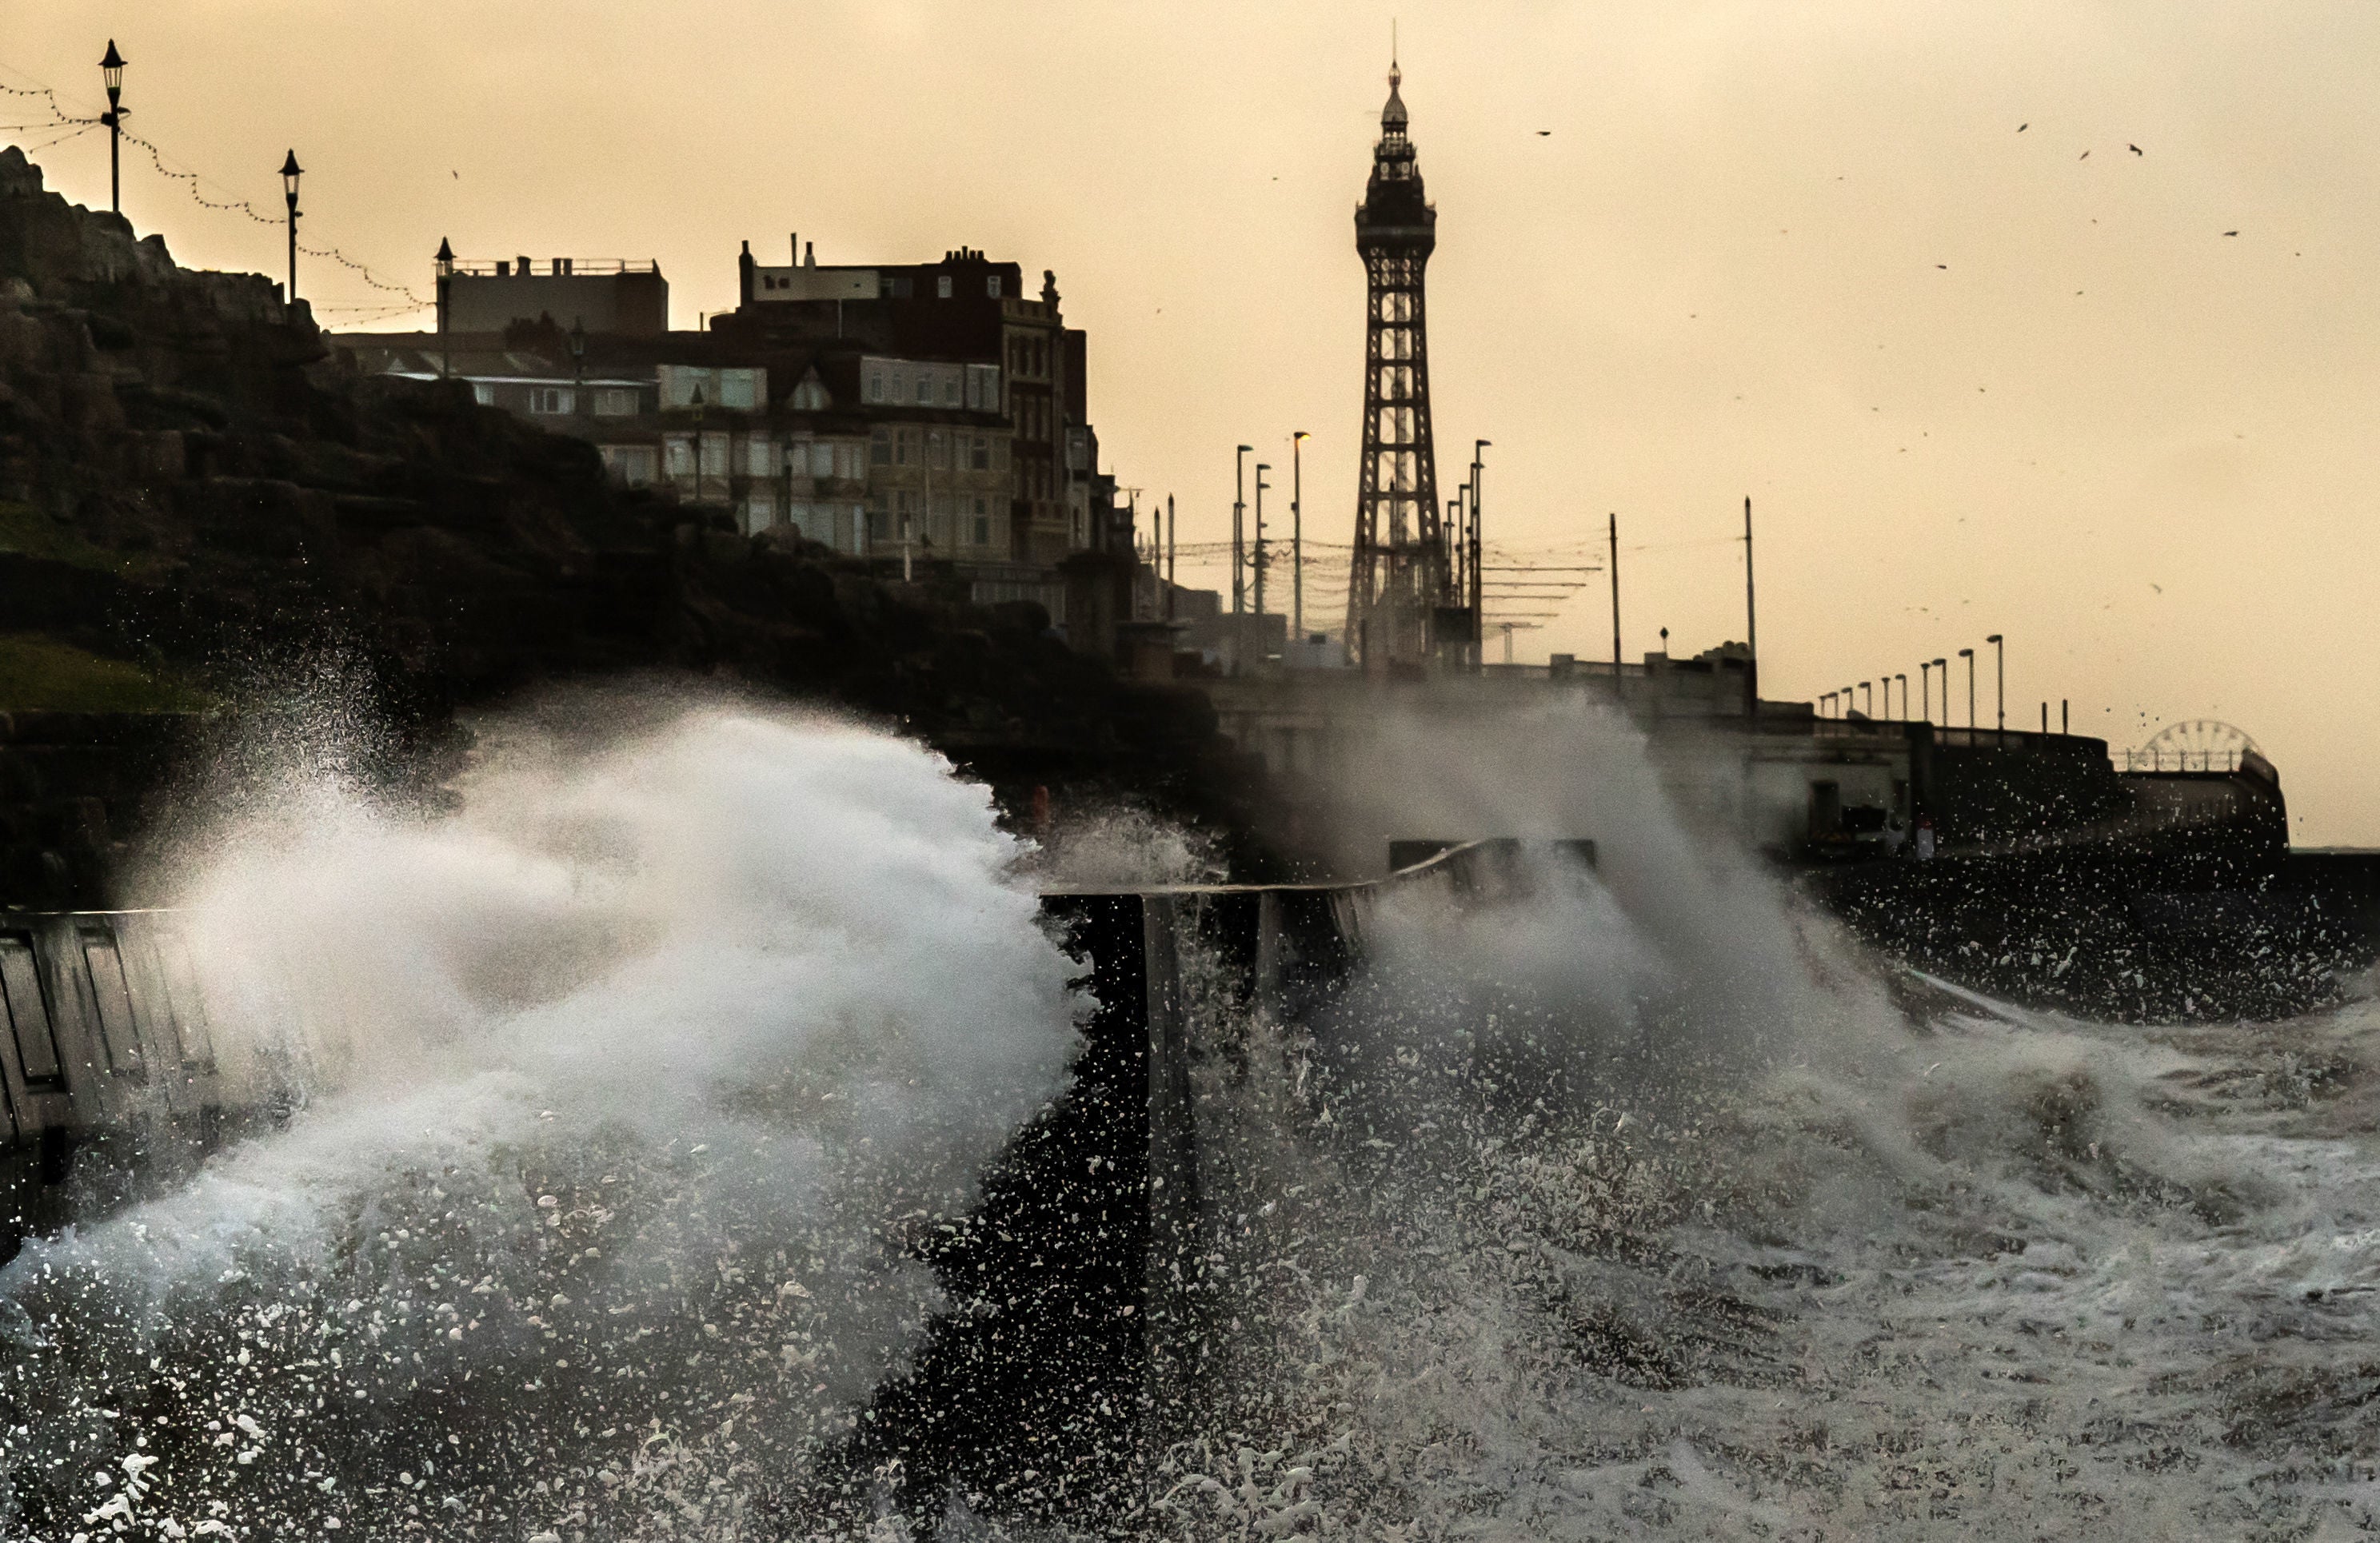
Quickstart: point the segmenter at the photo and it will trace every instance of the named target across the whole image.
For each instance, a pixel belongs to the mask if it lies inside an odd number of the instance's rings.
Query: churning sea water
[[[1091,1452],[1024,1509],[962,1489],[915,1516],[827,1464],[952,1305],[918,1258],[930,1236],[965,1229],[975,1176],[1063,1086],[1084,1006],[986,796],[917,748],[845,726],[719,707],[596,741],[505,741],[434,811],[389,810],[334,781],[302,780],[198,850],[182,882],[235,1074],[303,1095],[291,1116],[143,1202],[32,1245],[0,1278],[0,1537],[708,1539],[820,1536],[1451,1538],[2344,1537],[2380,1526],[2372,1332],[2380,1282],[2380,1156],[2369,1006],[2277,1025],[2119,1029],[1893,988],[1891,971],[1720,854],[1697,851],[1641,799],[1631,817],[1658,837],[1593,872],[1553,870],[1527,907],[1464,911],[1424,894],[1381,902],[1365,966],[1324,1011],[1290,1024],[1205,996],[1196,1081],[1207,1221],[1186,1266],[1200,1307],[1126,1503],[1086,1503],[1118,1476]]]

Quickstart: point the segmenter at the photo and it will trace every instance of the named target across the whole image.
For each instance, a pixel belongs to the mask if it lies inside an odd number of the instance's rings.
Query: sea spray
[[[662,716],[612,739],[521,734],[498,741],[442,812],[413,813],[310,778],[208,842],[183,882],[193,947],[224,1037],[301,1081],[305,1104],[281,1131],[228,1149],[179,1189],[30,1248],[0,1278],[8,1344],[0,1422],[7,1525],[18,1535],[250,1536],[724,1537],[745,1536],[816,1487],[811,1465],[915,1342],[935,1292],[907,1241],[964,1210],[977,1172],[1060,1087],[1075,1043],[1069,963],[1043,934],[985,793],[915,746],[835,723],[719,706]]]

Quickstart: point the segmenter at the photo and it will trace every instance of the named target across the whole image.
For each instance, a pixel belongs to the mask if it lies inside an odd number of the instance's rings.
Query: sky
[[[1623,652],[1688,654],[1744,634],[1741,500],[1755,500],[1763,694],[1798,700],[1977,648],[1982,721],[1995,713],[1986,634],[2005,634],[2010,725],[2058,717],[2121,749],[2179,720],[2221,718],[2248,731],[2280,769],[2299,843],[2380,845],[2373,464],[2380,445],[2380,116],[2368,89],[2380,9],[2362,3],[1694,4],[1694,0],[1004,4],[975,0],[412,0],[406,6],[236,0],[0,0],[0,84],[53,87],[69,113],[96,112],[108,38],[128,58],[128,127],[225,194],[277,214],[283,151],[306,166],[304,235],[426,297],[431,254],[656,258],[681,326],[734,303],[738,243],[771,260],[797,231],[825,262],[929,261],[963,244],[1057,276],[1068,321],[1090,333],[1090,404],[1107,466],[1148,506],[1172,494],[1184,544],[1228,536],[1235,443],[1275,462],[1268,520],[1285,529],[1290,434],[1306,429],[1304,476],[1318,594],[1354,523],[1366,296],[1351,224],[1377,135],[1393,25],[1422,171],[1439,216],[1427,294],[1441,486],[1487,438],[1487,532],[1513,563],[1586,565],[1618,516]],[[125,212],[189,265],[280,271],[279,229],[205,207],[128,150]],[[1611,600],[1600,573],[1514,638],[1515,658],[1610,654]],[[389,302],[353,271],[310,258],[299,281],[326,325],[404,324],[357,307]],[[35,153],[59,191],[104,204],[106,144],[95,131]],[[10,95],[10,125],[46,118],[40,100]]]

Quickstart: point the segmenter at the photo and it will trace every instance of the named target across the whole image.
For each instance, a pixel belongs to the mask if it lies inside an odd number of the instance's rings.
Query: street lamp
[[[280,172],[284,183],[288,222],[287,230],[288,250],[288,279],[287,298],[293,307],[297,300],[297,223],[298,219],[299,180],[303,172],[291,149],[287,153]]]
[[[1995,647],[1997,684],[1997,730],[2005,733],[2005,679],[2003,638],[2001,634],[1990,634],[1985,641]]]
[[[120,100],[125,62],[111,38],[101,64],[109,106],[99,121],[110,128],[111,209],[120,215],[120,183],[119,160],[121,122],[128,110],[122,107]]]
[[[1906,684],[1906,679],[1905,672],[1895,676],[1900,687],[1901,701],[1901,714],[1903,720],[1907,720]]]
[[[1974,650],[1971,647],[1959,650],[1959,657],[1967,661],[1969,679],[1970,731],[1975,728],[1975,692]]]
[[[1244,613],[1245,556],[1244,531],[1245,455],[1252,452],[1252,447],[1242,444],[1236,447],[1235,476],[1235,500],[1233,507],[1232,537],[1232,611],[1235,616]]]
[[[1302,441],[1311,436],[1305,431],[1295,431],[1293,435],[1293,640],[1301,643],[1305,640],[1302,598],[1303,562],[1302,552]]]
[[[1943,685],[1943,709],[1945,717],[1945,727],[1949,726],[1949,705],[1948,677],[1948,660],[1938,657],[1932,663],[1934,668],[1939,671]]]

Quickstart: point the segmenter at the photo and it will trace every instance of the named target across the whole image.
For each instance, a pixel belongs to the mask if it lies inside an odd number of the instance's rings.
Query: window
[[[941,430],[929,430],[927,435],[927,464],[935,469],[947,469],[949,463],[947,438]]]
[[[492,384],[475,382],[472,388],[475,401],[479,405],[492,406],[495,403],[495,390]]]
[[[886,511],[880,506],[870,505],[867,513],[867,530],[870,543],[881,543],[889,540],[889,518]]]
[[[604,445],[598,448],[609,476],[628,487],[649,487],[656,478],[656,453],[653,447],[643,445]]]
[[[756,406],[764,372],[755,369],[724,369],[720,372],[719,404],[726,408],[749,411]]]
[[[1002,281],[1000,275],[995,274],[987,277],[987,296],[995,299],[1002,298]]]
[[[871,464],[879,466],[890,466],[892,463],[891,431],[883,427],[873,430],[871,440]]]
[[[796,386],[789,398],[789,406],[795,411],[822,411],[830,405],[829,394],[814,372]]]
[[[973,542],[978,548],[990,546],[990,523],[988,511],[988,500],[978,496],[974,500]]]
[[[973,437],[970,442],[969,456],[970,469],[980,471],[990,470],[990,442],[987,437],[978,435]]]
[[[958,372],[953,372],[945,377],[943,384],[944,405],[954,408],[962,405],[962,382]]]
[[[814,478],[828,479],[835,476],[836,446],[830,442],[820,441],[811,443],[808,449],[808,472]]]
[[[771,444],[765,439],[756,436],[747,440],[747,476],[764,478],[773,475],[774,467]]]
[[[701,474],[707,476],[726,476],[729,472],[729,437],[724,434],[707,434],[700,437]]]
[[[930,405],[932,400],[931,380],[922,370],[916,381],[916,401],[918,405]]]
[[[943,274],[937,277],[937,297],[943,299],[953,298],[953,281],[951,275]]]
[[[866,399],[872,403],[885,401],[885,380],[881,370],[870,370],[868,379]]]
[[[673,436],[667,440],[665,450],[668,475],[674,478],[690,476],[694,472],[694,456],[690,439],[684,436]]]
[[[594,398],[594,410],[598,416],[634,416],[638,409],[638,393],[635,388],[601,388],[596,391]]]
[[[894,444],[894,463],[898,465],[911,464],[912,453],[912,435],[910,430],[898,428],[895,432]]]

